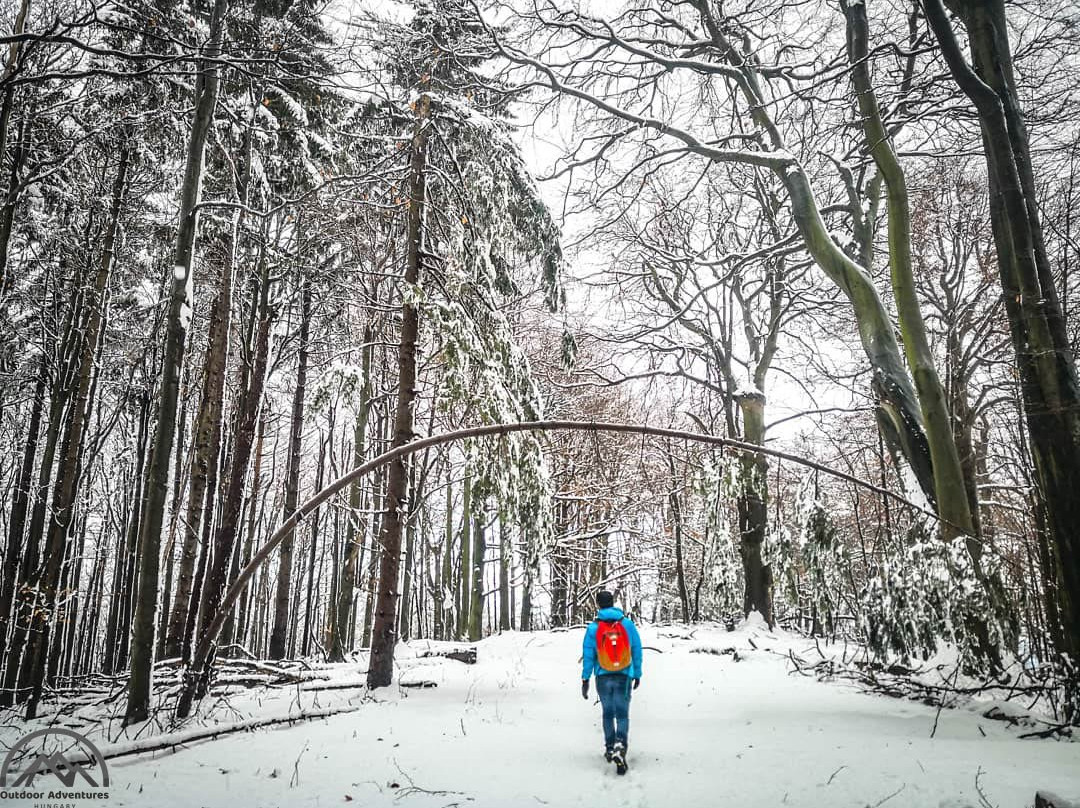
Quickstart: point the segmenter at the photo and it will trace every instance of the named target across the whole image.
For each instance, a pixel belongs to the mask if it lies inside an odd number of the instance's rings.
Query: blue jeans
[[[629,709],[631,694],[631,677],[621,674],[595,675],[596,689],[602,708],[602,719],[606,750],[610,752],[616,742],[621,742],[625,747],[628,741]]]

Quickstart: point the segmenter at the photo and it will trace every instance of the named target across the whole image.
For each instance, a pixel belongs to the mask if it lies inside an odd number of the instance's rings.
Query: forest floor
[[[949,708],[867,692],[857,681],[827,675],[831,655],[851,661],[851,649],[836,645],[825,648],[807,638],[749,623],[730,633],[717,626],[643,627],[644,675],[631,706],[630,773],[621,778],[603,761],[599,703],[580,698],[580,630],[505,634],[480,641],[475,665],[420,654],[447,645],[417,641],[400,648],[398,685],[369,694],[362,688],[364,656],[349,664],[312,667],[310,678],[280,688],[225,683],[200,705],[199,725],[241,725],[270,717],[344,709],[351,712],[194,741],[194,723],[174,731],[172,749],[110,759],[110,806],[230,806],[365,806],[509,808],[513,806],[739,806],[1009,808],[1032,805],[1037,789],[1080,803],[1080,744],[1065,738],[1020,738],[1041,723],[1015,704],[961,697]],[[145,727],[139,739],[121,736],[117,722],[101,722],[89,733],[107,755],[153,744],[163,728]],[[50,721],[85,729],[99,705],[0,729],[2,743]],[[990,710],[1021,718],[1017,724],[985,717]]]

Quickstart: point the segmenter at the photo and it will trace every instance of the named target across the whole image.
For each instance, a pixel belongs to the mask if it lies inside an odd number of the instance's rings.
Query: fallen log
[[[228,734],[280,724],[314,720],[356,711],[358,706],[309,710],[289,715],[263,718],[254,718],[229,724],[201,727],[160,736],[153,736],[100,749],[103,758],[110,759],[169,749],[204,740],[210,740]],[[90,763],[90,760],[83,760],[76,763]]]
[[[473,647],[463,649],[443,650],[438,649],[425,651],[418,655],[422,658],[435,657],[447,658],[470,665],[477,663],[477,649]]]

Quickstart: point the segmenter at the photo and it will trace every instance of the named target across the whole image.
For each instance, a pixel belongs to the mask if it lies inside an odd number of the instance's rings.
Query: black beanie
[[[613,606],[614,602],[614,596],[610,591],[604,590],[600,590],[596,596],[596,603],[599,608],[609,608]]]

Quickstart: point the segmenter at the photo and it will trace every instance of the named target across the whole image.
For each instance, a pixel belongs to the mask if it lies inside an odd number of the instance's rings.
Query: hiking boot
[[[606,762],[612,762],[613,756],[613,750],[609,748],[604,751],[604,757]]]
[[[625,774],[627,769],[626,756],[626,746],[621,742],[616,742],[612,750],[611,757],[611,761],[615,763],[618,775]]]

